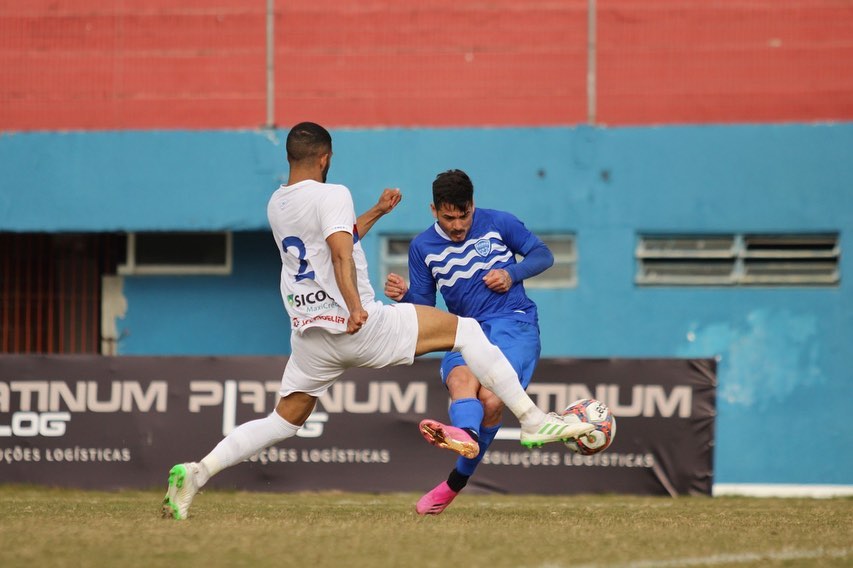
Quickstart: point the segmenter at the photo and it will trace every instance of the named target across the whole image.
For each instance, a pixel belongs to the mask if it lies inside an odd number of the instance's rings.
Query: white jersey
[[[282,264],[280,288],[285,307],[290,318],[292,330],[299,333],[311,327],[322,327],[334,333],[345,333],[349,313],[335,278],[330,249],[325,240],[331,234],[342,231],[352,234],[354,242],[353,256],[357,274],[357,284],[363,308],[368,311],[376,304],[375,293],[369,281],[366,258],[359,239],[356,216],[350,191],[345,186],[306,180],[290,186],[283,185],[273,193],[268,204],[268,219],[281,256]]]

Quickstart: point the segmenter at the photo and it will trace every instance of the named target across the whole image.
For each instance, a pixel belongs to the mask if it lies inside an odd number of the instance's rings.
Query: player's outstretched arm
[[[363,238],[376,222],[380,218],[393,210],[402,199],[402,194],[398,188],[385,188],[376,204],[357,218],[357,225],[359,237]]]

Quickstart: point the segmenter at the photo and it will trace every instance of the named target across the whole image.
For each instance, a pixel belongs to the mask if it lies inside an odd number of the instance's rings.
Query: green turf
[[[94,492],[0,485],[0,563],[1,567],[82,566],[172,566],[381,567],[388,566],[456,568],[520,566],[551,568],[712,566],[853,566],[853,499],[681,498],[618,496],[511,496],[463,494],[442,516],[418,517],[413,510],[416,494],[301,493],[297,494],[208,491],[198,496],[185,523],[159,518],[161,492]]]

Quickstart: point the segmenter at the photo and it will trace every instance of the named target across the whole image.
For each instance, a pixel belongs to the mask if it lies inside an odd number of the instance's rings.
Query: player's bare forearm
[[[351,312],[355,309],[361,308],[361,304],[357,284],[357,275],[354,260],[351,256],[348,258],[333,258],[333,264],[336,281],[345,301],[347,307]]]
[[[401,200],[402,196],[399,189],[394,188],[392,189],[386,188],[381,195],[379,201],[372,207],[357,218],[357,224],[359,236],[363,238],[376,222],[384,215],[392,211]]]
[[[353,253],[352,235],[346,232],[335,232],[326,239],[331,251],[331,259],[337,284],[350,315],[347,324],[347,333],[355,333],[363,326],[367,319],[367,315],[361,303],[357,282],[357,275]]]
[[[352,334],[358,332],[367,320],[367,313],[363,308],[358,290],[356,269],[354,260],[351,256],[348,258],[333,258],[333,264],[336,281],[340,290],[349,313],[349,317],[347,321],[347,333]]]

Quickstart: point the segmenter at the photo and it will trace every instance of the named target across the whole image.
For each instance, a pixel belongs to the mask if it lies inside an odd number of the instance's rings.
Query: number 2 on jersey
[[[297,237],[293,236],[287,236],[282,241],[282,246],[285,253],[288,253],[288,249],[291,248],[296,249],[298,254],[296,255],[299,260],[299,269],[295,277],[295,281],[298,282],[305,279],[315,279],[315,272],[312,270],[308,270],[309,266],[307,260],[305,259],[306,251],[303,241]]]

